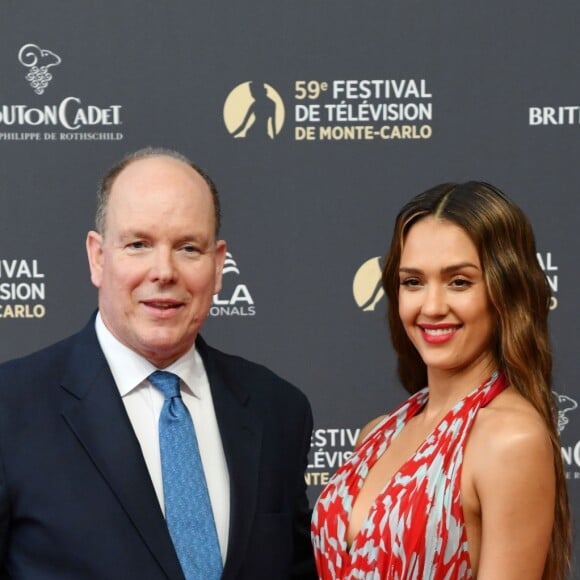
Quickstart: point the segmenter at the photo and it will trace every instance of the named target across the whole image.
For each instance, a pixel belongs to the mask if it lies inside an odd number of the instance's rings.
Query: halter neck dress
[[[461,471],[466,441],[478,411],[504,390],[507,384],[503,374],[494,373],[491,378],[460,401],[446,414],[431,433],[386,485],[374,501],[359,532],[348,550],[346,535],[352,507],[370,469],[409,420],[422,410],[428,399],[428,388],[420,390],[381,421],[335,474],[321,494],[314,508],[311,530],[319,579],[325,580],[470,580],[473,576],[468,555],[467,539],[460,494]]]

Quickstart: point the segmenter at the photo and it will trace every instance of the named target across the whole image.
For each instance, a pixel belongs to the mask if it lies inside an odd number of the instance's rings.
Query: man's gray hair
[[[168,157],[185,163],[198,173],[204,180],[208,186],[212,196],[214,208],[215,234],[216,239],[218,238],[221,222],[221,209],[217,189],[213,181],[205,171],[191,161],[184,155],[174,150],[160,147],[146,147],[125,156],[120,161],[110,168],[100,182],[97,192],[97,206],[95,218],[95,227],[98,233],[104,236],[105,232],[106,217],[111,190],[116,179],[122,171],[134,162],[152,157]]]

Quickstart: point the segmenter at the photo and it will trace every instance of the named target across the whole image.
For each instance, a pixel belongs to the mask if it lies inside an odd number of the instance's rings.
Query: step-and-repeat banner
[[[580,6],[577,2],[532,0],[517,6],[501,1],[440,3],[336,0],[223,2],[219,0],[118,0],[112,4],[89,1],[2,0],[0,4],[0,362],[33,351],[81,328],[96,306],[96,293],[89,280],[84,245],[87,230],[92,228],[96,185],[105,170],[126,153],[148,145],[176,148],[206,169],[218,184],[223,206],[223,234],[229,248],[223,291],[216,295],[203,334],[215,346],[264,363],[302,389],[312,402],[316,422],[307,476],[312,500],[351,451],[360,426],[406,397],[397,380],[385,318],[385,299],[378,280],[397,210],[410,197],[442,181],[485,180],[501,188],[527,212],[535,228],[540,263],[552,288],[551,323],[562,448],[574,513],[580,514],[580,383],[578,375],[577,289],[580,285],[578,264],[580,119]]]

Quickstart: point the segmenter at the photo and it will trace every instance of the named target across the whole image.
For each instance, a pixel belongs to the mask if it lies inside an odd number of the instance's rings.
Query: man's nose
[[[162,283],[166,283],[174,281],[176,272],[173,253],[171,249],[167,248],[157,248],[154,253],[152,266],[150,273],[152,279],[157,282]]]

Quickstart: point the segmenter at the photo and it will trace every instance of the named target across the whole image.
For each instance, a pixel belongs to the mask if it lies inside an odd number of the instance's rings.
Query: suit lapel
[[[62,410],[63,417],[90,457],[101,476],[105,479],[129,518],[159,564],[169,578],[175,579],[183,577],[140,447],[109,369],[98,343],[92,321],[79,335],[79,339],[70,359],[70,364],[62,384],[66,392]]]
[[[236,577],[238,569],[243,560],[255,515],[258,486],[258,476],[262,436],[262,427],[260,421],[251,410],[248,393],[229,372],[224,360],[216,361],[218,354],[198,336],[196,346],[202,358],[209,381],[216,415],[229,472],[230,488],[230,529],[226,562],[224,566],[223,579]]]

